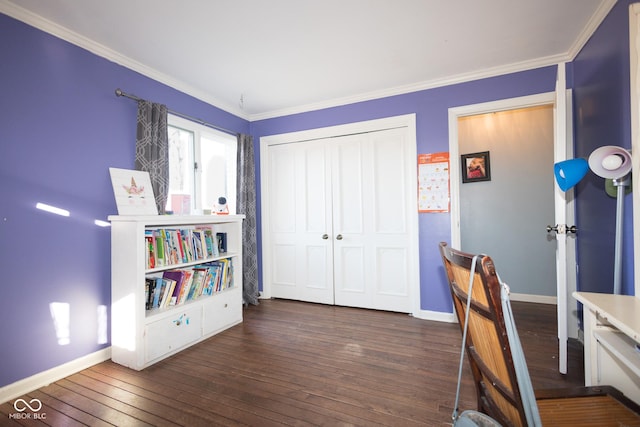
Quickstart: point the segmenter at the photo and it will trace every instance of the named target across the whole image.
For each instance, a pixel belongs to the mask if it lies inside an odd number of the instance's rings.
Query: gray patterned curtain
[[[237,213],[246,215],[243,225],[243,303],[257,305],[259,296],[258,281],[257,248],[256,205],[256,188],[253,140],[252,136],[240,134],[238,138],[237,163]]]
[[[144,100],[138,101],[137,132],[136,153],[135,166],[136,170],[149,172],[156,203],[159,214],[164,214],[169,190],[169,170],[167,116],[168,110],[165,105],[154,103]]]

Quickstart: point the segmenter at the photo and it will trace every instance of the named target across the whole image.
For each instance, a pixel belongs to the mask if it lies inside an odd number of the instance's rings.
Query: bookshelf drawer
[[[207,335],[221,330],[228,326],[241,322],[242,318],[242,297],[240,288],[233,288],[222,292],[210,298],[204,305],[203,322],[203,335]]]
[[[174,314],[152,323],[146,326],[145,341],[145,350],[146,348],[145,362],[149,362],[179,349],[184,346],[196,341],[201,337],[202,325],[201,307],[195,307],[187,310],[176,310]]]

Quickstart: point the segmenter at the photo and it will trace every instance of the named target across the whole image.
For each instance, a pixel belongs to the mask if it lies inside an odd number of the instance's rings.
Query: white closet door
[[[410,260],[411,242],[408,209],[411,185],[408,180],[414,177],[407,160],[407,149],[406,132],[403,128],[334,138],[330,141],[332,156],[334,274],[335,304],[349,306],[411,313],[410,281],[410,269],[415,268]]]
[[[269,219],[268,224],[270,235],[270,252],[266,258],[271,259],[266,280],[270,280],[273,296],[283,298],[329,304],[334,304],[333,283],[332,243],[331,228],[330,161],[325,143],[305,142],[273,146],[268,149],[269,174]]]

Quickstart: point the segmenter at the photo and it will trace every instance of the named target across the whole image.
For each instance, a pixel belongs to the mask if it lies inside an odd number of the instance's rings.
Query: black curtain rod
[[[204,126],[212,128],[225,133],[237,136],[239,132],[235,132],[212,124],[206,122],[200,119],[196,118],[180,113],[171,110],[167,110],[172,114],[177,116],[194,122]],[[116,96],[121,97],[125,97],[131,99],[135,101],[143,101],[143,99],[131,94],[125,92],[118,88],[115,91]]]

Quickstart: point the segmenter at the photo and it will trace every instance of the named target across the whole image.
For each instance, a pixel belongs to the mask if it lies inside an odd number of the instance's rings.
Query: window
[[[236,210],[236,166],[237,144],[236,137],[179,117],[169,114],[168,121],[169,159],[170,168],[169,181],[169,193],[166,209],[177,214],[199,212],[206,209],[215,210],[219,197],[226,197],[229,213],[234,214]]]

